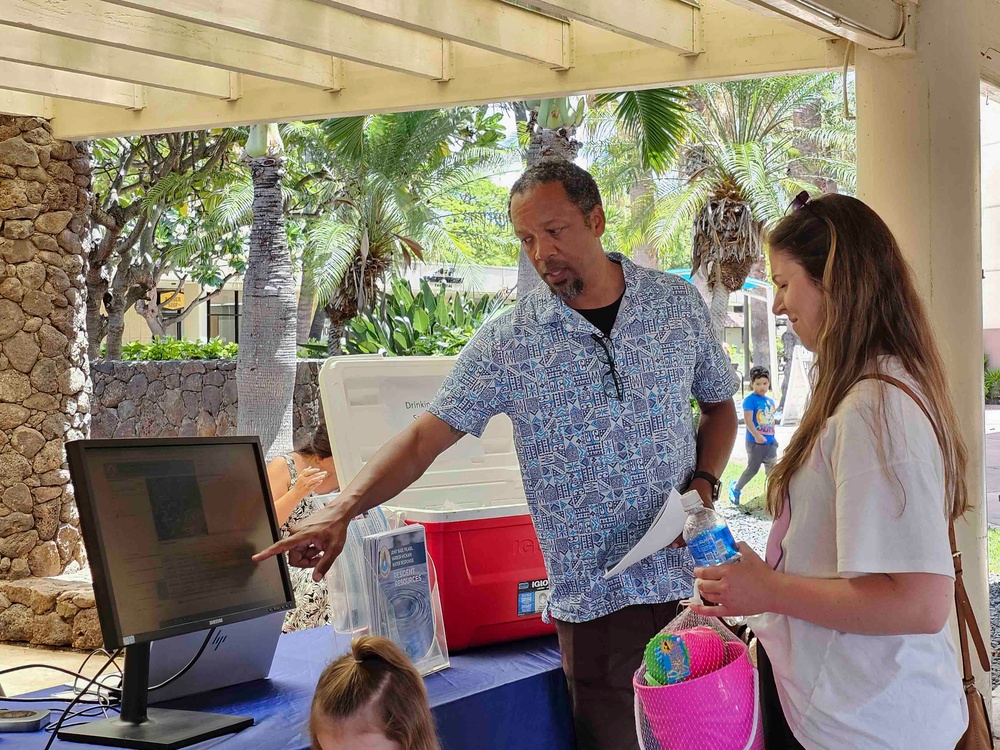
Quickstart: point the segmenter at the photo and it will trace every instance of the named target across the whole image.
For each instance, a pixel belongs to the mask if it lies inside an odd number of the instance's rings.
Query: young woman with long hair
[[[801,195],[794,210],[769,233],[769,248],[777,314],[785,314],[805,347],[815,353],[813,393],[801,423],[768,480],[767,505],[774,519],[765,562],[744,544],[740,563],[695,571],[703,597],[718,604],[698,611],[719,616],[749,615],[758,640],[766,741],[775,748],[954,748],[966,729],[968,717],[956,652],[947,624],[953,605],[954,570],[948,535],[949,522],[967,511],[966,452],[935,339],[922,301],[895,238],[880,217],[864,203],[848,196],[828,195],[811,201]]]

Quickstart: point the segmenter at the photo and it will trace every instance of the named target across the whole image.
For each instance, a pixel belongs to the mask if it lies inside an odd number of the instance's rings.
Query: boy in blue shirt
[[[746,427],[748,466],[739,479],[731,484],[730,491],[731,502],[735,505],[739,505],[741,492],[743,488],[758,472],[762,463],[768,475],[777,460],[777,443],[775,435],[774,422],[775,403],[767,394],[770,384],[769,372],[767,368],[758,366],[751,369],[750,378],[753,392],[743,400],[744,420]]]

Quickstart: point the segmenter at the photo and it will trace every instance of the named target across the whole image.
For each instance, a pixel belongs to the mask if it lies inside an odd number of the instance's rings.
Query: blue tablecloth
[[[554,636],[476,649],[451,656],[451,669],[426,677],[426,685],[444,750],[503,750],[522,749],[571,750],[574,746],[568,695]],[[333,633],[332,628],[320,628],[281,636],[269,679],[165,703],[161,707],[197,710],[255,717],[256,725],[243,732],[192,746],[198,750],[219,747],[228,750],[306,750],[309,746],[307,727],[309,705],[318,676],[333,657],[348,650],[348,637]],[[0,734],[0,749],[42,750],[48,735],[42,732],[31,734]],[[57,740],[53,747],[89,749],[97,746],[65,743]],[[17,704],[0,700],[0,708],[15,708]]]

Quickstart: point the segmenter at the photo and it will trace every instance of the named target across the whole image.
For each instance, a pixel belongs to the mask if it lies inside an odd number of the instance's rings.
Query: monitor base
[[[149,708],[147,721],[140,723],[127,722],[118,717],[100,720],[58,731],[58,738],[65,741],[144,750],[177,750],[205,740],[240,731],[254,724],[253,718],[191,711]]]

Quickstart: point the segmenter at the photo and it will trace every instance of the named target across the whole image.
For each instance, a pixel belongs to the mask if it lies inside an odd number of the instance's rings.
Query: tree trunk
[[[722,343],[725,339],[725,322],[728,312],[730,292],[721,284],[716,284],[711,291],[711,299],[709,309],[713,332],[717,340]]]
[[[645,243],[635,248],[632,259],[635,264],[655,270],[659,270],[659,259],[654,245]]]
[[[86,319],[88,354],[90,361],[97,361],[100,357],[100,347],[107,333],[107,322],[102,310],[102,306],[110,284],[108,276],[105,272],[107,260],[97,264],[92,256],[85,269],[85,277],[87,293],[86,304]],[[102,255],[107,258],[120,232],[107,229],[101,244]]]
[[[308,338],[318,341],[322,339],[323,333],[326,326],[326,311],[317,305],[312,318],[313,319],[308,333]]]
[[[121,360],[123,337],[125,326],[125,309],[120,309],[116,306],[113,306],[107,310],[106,329],[107,334],[106,338],[105,359],[110,360]]]
[[[292,449],[293,399],[297,364],[295,334],[296,310],[294,269],[288,248],[281,191],[283,159],[275,155],[249,159],[254,188],[253,217],[246,271],[244,278],[239,352],[237,362],[238,414],[237,435],[258,435],[268,460]]]
[[[159,279],[155,281],[144,299],[137,301],[134,308],[146,321],[153,336],[165,337],[169,328],[179,325],[204,303],[217,297],[224,291],[225,284],[236,274],[233,272],[225,277],[217,289],[208,292],[202,291],[196,298],[168,320],[164,314],[164,306],[160,305],[157,299]],[[178,289],[183,290],[187,279],[182,279]]]
[[[573,162],[578,154],[581,144],[574,139],[575,128],[569,127],[554,129],[539,127],[535,122],[536,116],[533,112],[528,127],[533,129],[530,143],[526,156],[526,167],[530,168],[546,160],[557,160]],[[542,282],[522,247],[519,257],[517,285],[517,297],[522,298]]]
[[[161,307],[157,298],[158,294],[158,290],[154,288],[147,293],[146,298],[137,302],[135,309],[143,317],[153,337],[166,337],[166,326]]]
[[[142,269],[134,264],[129,256],[125,255],[119,258],[104,296],[104,302],[107,337],[105,351],[105,359],[120,361],[125,323],[125,314],[150,291],[150,281],[144,274]]]
[[[799,338],[789,327],[782,336],[783,354],[782,358],[783,364],[783,370],[780,401],[777,411],[783,411],[785,405],[791,373],[791,366],[795,348],[800,342]]]
[[[710,284],[706,268],[702,267],[698,272],[693,275],[691,281],[701,295],[708,308],[712,330],[717,339],[721,343],[725,341],[725,322],[728,311],[730,294],[722,283]]]
[[[341,340],[344,333],[344,325],[336,326],[331,319],[328,334],[328,342],[327,351],[328,357],[341,356],[343,352],[341,345]]]
[[[572,127],[562,127],[555,129],[546,128],[535,125],[526,156],[526,167],[530,168],[546,160],[574,162],[581,147],[580,143],[574,139],[576,129]]]
[[[356,304],[352,304],[344,295],[338,295],[325,307],[324,311],[328,324],[328,356],[339,356],[343,354],[341,343],[346,325],[358,312]]]
[[[168,336],[166,326],[160,316],[156,315],[143,315],[152,336],[156,338],[165,338]]]
[[[100,359],[100,347],[107,333],[106,322],[101,308],[103,293],[102,284],[92,282],[92,276],[99,276],[98,270],[93,273],[89,269],[86,275],[87,283],[86,318],[88,357],[91,362]]]
[[[296,321],[296,337],[297,343],[305,343],[310,337],[310,331],[316,305],[315,297],[313,293],[308,279],[304,273],[297,304]]]
[[[528,257],[522,246],[519,254],[518,265],[518,272],[516,288],[516,294],[518,299],[524,298],[528,293],[542,282],[540,277]]]
[[[754,366],[761,366],[770,369],[770,349],[768,323],[768,305],[764,299],[750,298],[750,310],[745,310],[744,314],[751,314],[751,322],[752,353],[751,360]],[[749,276],[756,279],[767,280],[766,260],[762,257],[751,267]],[[776,374],[772,372],[772,382]]]

